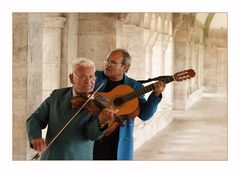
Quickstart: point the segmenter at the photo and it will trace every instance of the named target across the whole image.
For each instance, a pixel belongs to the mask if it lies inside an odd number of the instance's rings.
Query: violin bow
[[[63,131],[72,121],[78,114],[86,105],[92,98],[103,85],[104,83],[105,82],[101,83],[101,85],[91,94],[90,95],[86,101],[78,110],[72,117],[63,127],[57,134],[50,142],[42,152],[40,153],[35,154],[31,159],[32,160],[37,160],[40,156],[43,153],[48,149],[57,138]]]

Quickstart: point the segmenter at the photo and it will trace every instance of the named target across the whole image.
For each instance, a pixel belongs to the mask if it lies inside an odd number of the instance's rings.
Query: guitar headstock
[[[173,75],[175,81],[180,81],[188,79],[195,77],[196,74],[194,70],[193,69],[189,69],[187,70],[183,70],[185,71],[178,72]]]

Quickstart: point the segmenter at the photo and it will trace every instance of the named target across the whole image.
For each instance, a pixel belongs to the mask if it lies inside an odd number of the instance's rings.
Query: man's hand
[[[114,114],[118,112],[118,110],[108,109],[110,108],[106,108],[102,110],[99,116],[99,123],[100,127],[105,126],[103,125],[107,124],[107,122],[113,119],[114,115]]]
[[[46,146],[46,144],[43,138],[35,138],[37,139],[32,139],[31,142],[33,149],[39,152],[41,152],[45,150]]]
[[[154,92],[156,96],[158,96],[164,91],[165,87],[166,86],[164,82],[160,81],[159,81],[155,83],[154,84],[155,89],[152,91]]]

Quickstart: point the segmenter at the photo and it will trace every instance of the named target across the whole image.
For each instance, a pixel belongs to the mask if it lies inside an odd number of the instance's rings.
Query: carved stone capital
[[[174,14],[173,15],[173,35],[175,35],[175,34],[179,29],[183,23],[182,14],[180,13],[176,13]]]

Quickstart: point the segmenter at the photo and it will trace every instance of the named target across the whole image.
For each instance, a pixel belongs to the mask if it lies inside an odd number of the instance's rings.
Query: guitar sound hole
[[[116,98],[113,102],[115,106],[119,106],[123,104],[124,102],[123,98],[121,97],[117,97],[119,98]]]

